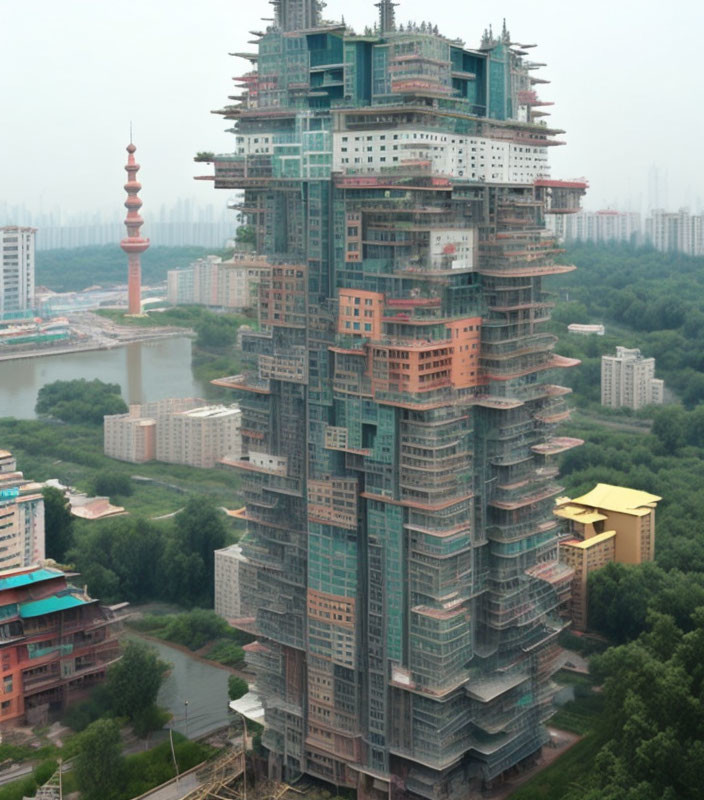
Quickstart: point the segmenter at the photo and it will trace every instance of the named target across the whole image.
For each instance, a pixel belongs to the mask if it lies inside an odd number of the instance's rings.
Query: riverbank
[[[255,676],[253,672],[249,670],[236,668],[208,658],[207,654],[212,648],[212,643],[207,644],[198,650],[194,651],[190,650],[187,646],[165,640],[155,636],[135,630],[134,628],[130,628],[124,638],[130,638],[143,640],[148,643],[156,643],[161,645],[165,645],[186,655],[193,659],[202,663],[225,671],[232,675],[239,677],[248,682],[253,682]]]
[[[187,336],[196,336],[193,331],[181,329],[166,329],[162,331],[156,330],[149,333],[127,337],[119,340],[107,340],[102,338],[87,342],[78,340],[68,345],[64,343],[56,346],[49,346],[25,350],[13,348],[11,352],[0,351],[0,362],[14,361],[53,356],[70,355],[80,353],[110,350],[123,347],[136,343],[161,341],[165,339],[176,338]]]
[[[159,658],[169,664],[171,668],[157,695],[157,704],[168,711],[173,716],[168,726],[191,739],[199,739],[228,725],[230,720],[228,702],[228,680],[231,670],[223,665],[210,662],[185,648],[130,630],[124,637],[137,641],[143,641],[156,650]]]
[[[71,351],[57,357],[43,353],[31,358],[14,358],[0,362],[0,417],[14,417],[20,419],[36,419],[35,407],[39,391],[45,385],[58,380],[97,379],[110,384],[118,384],[126,404],[151,402],[170,397],[206,397],[210,387],[195,374],[193,368],[193,340],[182,331],[150,339],[150,331],[144,330],[145,340],[131,341],[124,346],[113,346],[100,350]]]
[[[57,478],[64,485],[76,487],[79,491],[91,492],[93,479],[98,472],[107,471],[116,475],[123,475],[130,479],[133,490],[129,496],[113,498],[132,515],[153,519],[170,515],[182,508],[191,496],[207,496],[217,507],[236,508],[242,505],[240,478],[233,469],[201,469],[187,466],[154,462],[136,465],[117,461],[104,456],[102,430],[97,426],[60,424],[48,421],[30,420],[0,419],[0,449],[11,450],[17,459],[18,467],[27,477],[39,482]],[[100,525],[100,522],[89,522],[82,525]],[[143,480],[132,480],[136,475]]]

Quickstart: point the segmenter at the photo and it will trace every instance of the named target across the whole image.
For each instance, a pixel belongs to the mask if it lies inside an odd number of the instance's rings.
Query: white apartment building
[[[36,229],[29,227],[7,226],[0,228],[0,315],[33,308],[34,303],[35,281],[35,241]]]
[[[240,545],[235,544],[214,552],[214,609],[216,614],[227,620],[233,620],[241,617],[240,588],[240,565],[247,560],[243,555]]]
[[[605,210],[593,212],[581,210],[574,214],[563,214],[549,215],[548,224],[558,237],[564,241],[585,241],[598,243],[619,242],[628,242],[639,243],[642,237],[642,220],[639,212],[623,212],[612,210]]]
[[[154,460],[156,456],[156,419],[141,416],[141,405],[132,405],[128,414],[104,416],[104,454],[112,458],[132,463],[144,463]]]
[[[270,269],[268,262],[264,257],[243,253],[235,253],[231,259],[224,261],[219,257],[211,255],[194,262],[185,269],[169,271],[167,277],[167,301],[175,305],[194,304],[241,311],[256,304],[259,281]]]
[[[16,462],[9,451],[0,450],[0,569],[19,568],[37,563],[45,558],[45,538],[44,503],[40,484],[25,479],[23,473],[16,470]]]
[[[241,455],[241,438],[240,433],[241,413],[239,408],[220,406],[203,406],[198,408],[182,411],[168,415],[158,422],[156,445],[156,459],[163,462],[188,465],[203,468],[213,468],[225,455],[239,459]]]
[[[534,146],[487,138],[443,133],[432,130],[388,128],[370,132],[356,133],[342,132],[333,134],[333,171],[377,173],[385,169],[407,165],[429,163],[433,173],[464,177],[488,183],[524,184],[549,176],[547,149],[538,143]]]
[[[205,400],[198,398],[168,398],[148,403],[130,405],[128,413],[104,416],[104,452],[109,457],[132,463],[142,463],[157,459],[157,433],[164,428],[169,417],[173,414],[205,406]]]
[[[603,355],[601,365],[601,405],[613,408],[627,407],[636,410],[645,406],[662,404],[664,400],[664,382],[654,377],[656,359],[643,357],[639,349],[630,349],[623,347],[617,347],[615,356]]]
[[[688,209],[681,209],[676,212],[667,212],[661,209],[652,210],[652,216],[646,220],[646,233],[649,240],[656,249],[662,252],[679,252],[693,256],[699,256],[704,255],[704,215],[691,215]]]

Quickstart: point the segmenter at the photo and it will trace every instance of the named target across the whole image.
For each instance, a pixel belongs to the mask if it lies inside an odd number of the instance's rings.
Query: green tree
[[[125,766],[121,751],[120,731],[117,723],[113,719],[103,718],[93,723],[81,734],[74,768],[82,800],[118,800],[122,795],[122,786],[125,773]]]
[[[235,236],[237,244],[247,244],[254,245],[256,242],[256,237],[255,230],[252,226],[246,225],[240,225],[237,229]]]
[[[98,472],[94,477],[92,483],[92,490],[94,494],[101,496],[107,496],[111,498],[120,496],[125,497],[131,496],[134,490],[132,480],[128,475],[108,469]]]
[[[44,502],[45,539],[46,556],[62,564],[67,552],[73,544],[73,518],[70,512],[70,503],[61,491],[53,487],[45,487],[42,491]]]
[[[35,411],[39,416],[48,415],[69,423],[102,425],[104,416],[123,413],[128,410],[121,396],[121,390],[119,384],[108,384],[97,379],[90,381],[83,379],[65,381],[56,381],[42,387],[38,393]]]
[[[227,534],[222,515],[208,499],[195,497],[189,500],[185,507],[175,518],[176,543],[182,554],[187,555],[192,564],[192,556],[196,556],[202,564],[202,590],[206,600],[203,605],[212,606],[214,574],[214,551],[225,546],[227,539]],[[182,564],[181,569],[186,568],[187,564]]]
[[[164,679],[168,666],[157,658],[155,651],[140,643],[129,641],[121,659],[111,667],[108,673],[107,686],[113,711],[119,716],[125,716],[133,720],[155,705],[159,689]]]
[[[232,701],[238,700],[249,691],[248,683],[243,679],[235,675],[230,675],[228,679],[228,691],[229,699]]]

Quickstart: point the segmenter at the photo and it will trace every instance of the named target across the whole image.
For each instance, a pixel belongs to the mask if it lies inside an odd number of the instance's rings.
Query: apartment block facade
[[[245,190],[241,210],[273,268],[258,290],[259,330],[242,335],[246,372],[214,382],[236,392],[242,411],[242,457],[232,464],[242,475],[248,529],[239,566],[241,628],[258,636],[246,653],[264,704],[270,775],[288,780],[305,773],[357,791],[360,798],[476,798],[508,769],[530,762],[548,739],[543,724],[552,711],[550,681],[573,571],[558,561],[558,522],[551,512],[559,488],[554,456],[579,442],[555,437],[555,427],[568,415],[558,374],[577,362],[555,354],[556,338],[544,329],[552,303],[542,284],[544,277],[573,270],[545,226],[548,215],[576,213],[587,184],[549,178],[547,154],[560,132],[546,125],[535,62],[509,35],[486,32],[476,50],[423,25],[396,26],[393,3],[382,0],[375,30],[358,36],[343,23],[324,23],[316,0],[278,0],[275,19],[260,36],[253,52],[238,54],[251,66],[239,79],[239,101],[219,112],[234,123],[234,153],[213,156],[215,188]]]
[[[35,241],[36,229],[29,227],[5,226],[0,228],[0,316],[14,312],[30,309],[34,306],[35,276]]]
[[[555,516],[565,521],[567,538],[560,542],[560,559],[574,571],[570,603],[570,616],[575,630],[586,630],[588,623],[588,575],[612,562],[630,564],[637,564],[654,560],[655,536],[655,509],[660,497],[638,490],[599,483],[592,491],[577,499],[559,498],[554,512]]]
[[[187,465],[202,468],[212,468],[225,456],[237,458],[241,452],[241,440],[240,433],[241,413],[239,408],[220,406],[202,406],[198,408],[182,411],[168,415],[158,424],[156,443],[156,459],[161,462]]]
[[[127,414],[104,416],[104,451],[106,455],[119,460],[138,463],[154,460],[205,468],[214,467],[223,456],[239,457],[241,449],[239,408],[216,405],[207,405],[204,400],[195,398],[169,398],[151,403],[131,405]]]
[[[75,700],[85,697],[85,693],[105,678],[107,668],[120,658],[120,646],[116,636],[115,625],[118,620],[113,609],[101,605],[83,591],[69,584],[65,573],[53,568],[34,566],[30,568],[0,572],[0,606],[4,610],[0,627],[0,666],[3,692],[0,696],[0,729],[22,724],[45,725],[51,712],[59,711]]]
[[[17,471],[16,462],[10,451],[0,450],[0,570],[25,567],[45,559],[44,503],[40,485],[25,478],[22,472]]]
[[[622,242],[636,244],[641,244],[644,234],[641,214],[637,212],[629,212],[613,210],[590,211],[580,210],[577,214],[571,215],[554,216],[551,221],[551,227],[561,240],[569,242],[576,241],[581,241],[605,244],[612,242]]]
[[[242,547],[238,544],[234,544],[228,547],[215,551],[214,556],[214,607],[215,613],[227,620],[235,620],[241,617],[240,588],[240,565],[245,561],[242,552]]]
[[[112,458],[133,463],[142,463],[156,459],[156,433],[158,425],[172,414],[202,406],[206,402],[199,398],[167,398],[143,404],[131,404],[126,414],[104,416],[104,454]]]
[[[613,408],[627,407],[636,410],[648,405],[658,405],[664,403],[664,381],[655,378],[655,358],[644,358],[639,349],[631,349],[618,346],[615,355],[603,355],[601,363],[601,405]]]
[[[196,261],[187,268],[178,270],[169,270],[167,278],[167,300],[174,305],[195,304],[218,308],[240,311],[250,308],[256,303],[259,282],[268,272],[270,268],[266,258],[252,254],[236,252],[230,259],[224,261],[219,257],[212,255]]]
[[[704,256],[704,214],[694,215],[687,209],[681,209],[676,212],[669,212],[662,209],[656,209],[651,212],[651,216],[646,221],[646,235],[648,239],[657,250],[664,252],[678,252],[693,256]]]

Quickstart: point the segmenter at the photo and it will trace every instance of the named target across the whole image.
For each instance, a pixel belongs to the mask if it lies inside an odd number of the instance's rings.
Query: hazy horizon
[[[248,64],[227,54],[254,49],[249,31],[262,30],[273,10],[265,0],[250,3],[202,0],[198,5],[180,0],[124,0],[119,5],[72,0],[62,2],[5,0],[0,45],[0,57],[6,81],[0,201],[37,210],[59,205],[70,215],[114,206],[122,210],[125,155],[132,120],[142,183],[145,219],[180,196],[192,197],[200,204],[225,204],[231,193],[214,191],[211,183],[193,181],[195,175],[208,174],[208,167],[192,161],[196,151],[232,152],[235,138],[223,130],[232,124],[209,112],[225,105],[233,91],[232,77],[247,72]],[[599,0],[566,13],[562,6],[540,0],[530,4],[509,0],[500,3],[476,2],[469,7],[454,0],[442,0],[433,6],[433,20],[443,34],[477,47],[484,27],[500,30],[504,16],[514,41],[538,44],[530,58],[548,65],[538,74],[552,82],[540,88],[541,98],[555,103],[547,124],[566,131],[567,146],[551,148],[552,175],[561,178],[586,177],[592,185],[584,206],[589,209],[612,207],[646,211],[653,197],[651,170],[657,166],[660,176],[659,204],[673,210],[683,205],[701,211],[704,189],[699,188],[704,159],[695,131],[702,130],[704,111],[697,101],[697,37],[704,24],[704,7],[688,0],[676,0],[665,15],[659,6],[625,0],[617,4]],[[329,0],[324,17],[344,20],[358,31],[377,20],[374,0],[351,3]],[[428,7],[417,0],[402,0],[397,11],[399,22],[428,20]]]

